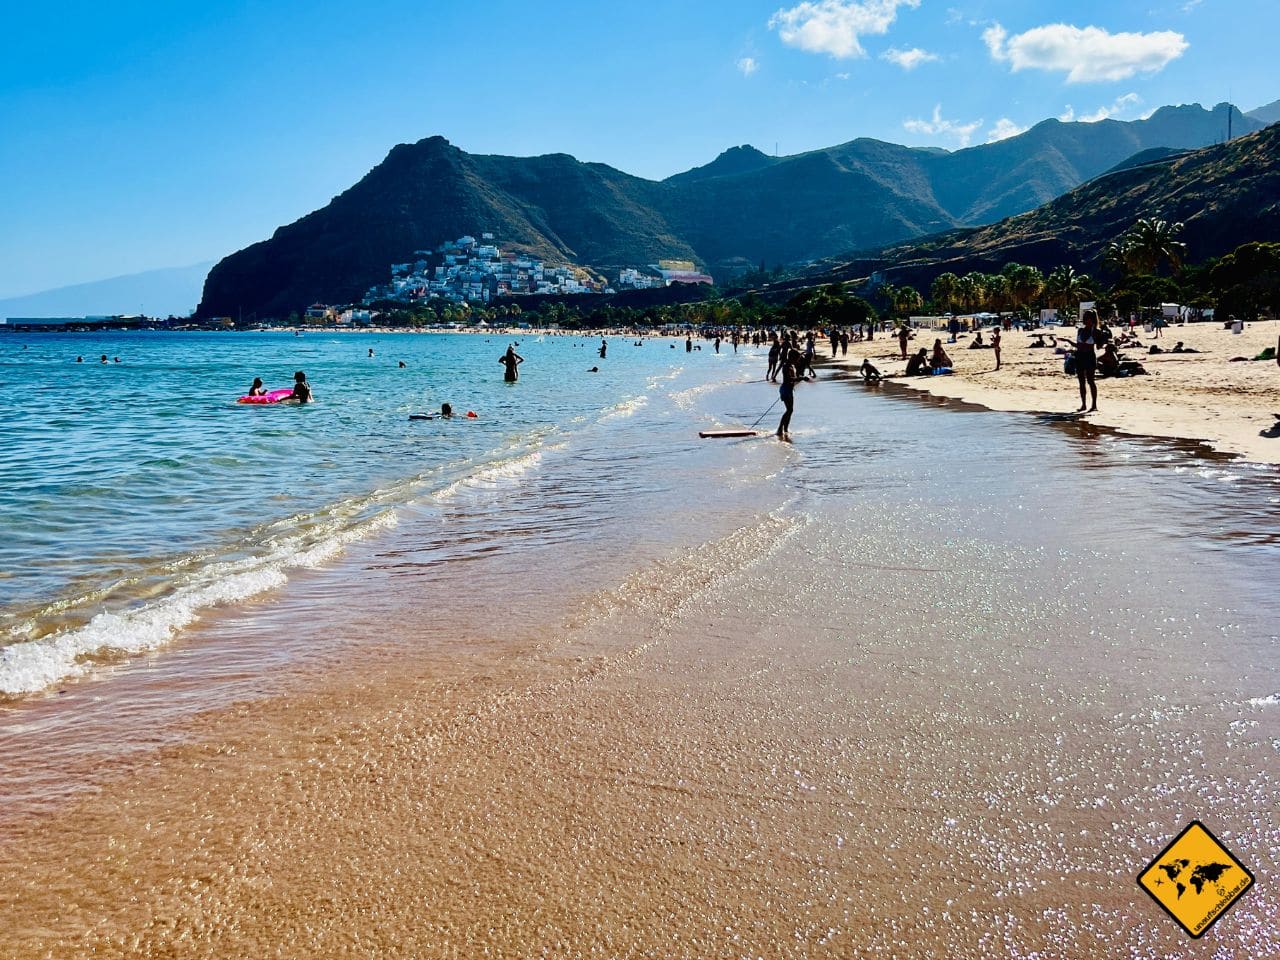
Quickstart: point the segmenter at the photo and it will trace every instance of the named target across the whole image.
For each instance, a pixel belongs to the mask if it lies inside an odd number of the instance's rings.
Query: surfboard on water
[[[717,439],[754,437],[758,435],[758,431],[746,429],[730,429],[726,430],[712,430],[699,432],[699,437],[703,439]]]

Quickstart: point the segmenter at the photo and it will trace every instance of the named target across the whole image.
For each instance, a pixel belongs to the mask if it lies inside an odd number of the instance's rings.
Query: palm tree
[[[987,310],[997,312],[1007,308],[1010,302],[1010,285],[1007,277],[1001,274],[982,275],[981,281],[983,292],[982,307]]]
[[[921,308],[923,304],[923,299],[920,293],[914,288],[908,285],[896,288],[894,300],[895,311],[900,314],[905,315]]]
[[[884,301],[890,315],[896,315],[899,292],[898,288],[894,285],[887,282],[880,286],[878,292],[880,296]]]
[[[953,272],[946,272],[936,277],[930,288],[930,298],[938,308],[946,312],[952,312],[957,301],[958,297],[959,278]]]
[[[1105,249],[1104,262],[1124,278],[1138,272],[1135,262],[1134,253],[1134,246],[1129,236],[1126,235],[1118,240],[1110,242]]]
[[[1022,264],[1013,263],[1006,265],[1002,273],[1007,280],[1010,301],[1015,309],[1027,309],[1042,293],[1046,280],[1038,268]]]
[[[981,303],[985,295],[984,278],[982,274],[976,272],[972,272],[960,278],[957,285],[957,298],[962,308],[967,311],[975,310]]]
[[[1088,275],[1078,273],[1072,266],[1062,265],[1057,268],[1046,278],[1044,292],[1051,306],[1063,310],[1071,308],[1092,295],[1092,282]]]
[[[1178,238],[1184,228],[1183,223],[1151,218],[1139,219],[1127,236],[1131,264],[1141,273],[1153,275],[1166,260],[1174,273],[1180,272],[1187,255],[1187,245]]]

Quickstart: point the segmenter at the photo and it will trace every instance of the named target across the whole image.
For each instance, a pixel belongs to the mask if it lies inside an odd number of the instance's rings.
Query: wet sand
[[[1229,518],[1203,512],[1177,520],[1185,539],[1131,513],[1128,536],[1108,538],[1117,518],[1086,515],[1055,537],[1056,519],[1032,508],[1041,498],[1129,483],[1146,448],[1025,433],[1026,474],[1061,456],[1039,491],[1005,491],[998,511],[970,509],[969,484],[981,492],[1020,463],[922,457],[893,427],[912,411],[837,383],[801,388],[795,450],[786,452],[765,509],[740,508],[729,532],[618,565],[633,570],[570,605],[535,606],[500,631],[477,616],[454,648],[396,649],[355,669],[331,670],[300,689],[197,718],[187,742],[158,749],[88,798],[5,823],[0,841],[0,955],[16,957],[545,957],[1085,957],[1278,956],[1280,709],[1256,694],[1280,692],[1269,576],[1277,570],[1273,541],[1236,539]],[[1203,819],[1255,873],[1259,883],[1198,945],[1188,941],[1133,883],[1137,873],[1193,816]],[[379,631],[413,635],[428,603],[402,589],[332,583],[302,600],[319,623],[371,640]],[[1007,423],[996,414],[931,414],[929,448]],[[532,551],[514,560],[527,583],[549,555]],[[482,574],[480,600],[511,601]],[[1241,557],[1265,582],[1236,584]],[[863,418],[859,444],[845,435],[852,417]]]
[[[1253,358],[1280,339],[1280,322],[1255,322],[1238,336],[1212,322],[1168,327],[1158,339],[1137,329],[1143,348],[1122,348],[1121,356],[1141,362],[1151,376],[1099,380],[1099,412],[1086,415],[1090,422],[1135,435],[1198,440],[1217,450],[1261,463],[1280,463],[1280,370],[1274,361],[1230,362],[1236,357]],[[1069,414],[1077,409],[1079,398],[1076,377],[1062,374],[1062,357],[1049,349],[1027,349],[1032,337],[1017,330],[1004,335],[1001,371],[995,371],[991,350],[968,349],[969,335],[962,335],[958,344],[948,344],[946,331],[921,331],[910,342],[909,353],[931,345],[940,336],[957,372],[951,376],[894,379],[905,387],[1002,411]],[[868,343],[851,344],[851,357],[841,363],[856,368],[866,357],[884,373],[901,374],[904,368],[896,339],[890,336]],[[1154,343],[1169,351],[1179,340],[1200,353],[1148,355],[1146,347]],[[1058,331],[1070,341],[1075,330]]]

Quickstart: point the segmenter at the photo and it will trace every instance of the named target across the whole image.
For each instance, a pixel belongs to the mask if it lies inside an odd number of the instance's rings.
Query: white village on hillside
[[[631,267],[622,269],[613,287],[586,269],[570,264],[552,265],[533,256],[501,251],[491,233],[483,233],[479,240],[469,235],[442,244],[434,250],[416,250],[417,261],[391,264],[391,282],[371,288],[365,295],[365,303],[384,301],[413,302],[436,299],[452,302],[486,303],[499,298],[541,295],[553,296],[616,292],[620,290],[660,288],[676,284],[712,284],[712,278],[698,270],[692,261],[662,260],[643,268]]]

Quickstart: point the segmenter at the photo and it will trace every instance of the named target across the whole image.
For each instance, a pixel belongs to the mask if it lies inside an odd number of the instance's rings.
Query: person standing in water
[[[766,380],[772,382],[776,382],[776,377],[782,350],[783,349],[775,335],[768,353],[768,368],[766,376]]]
[[[687,335],[686,339],[685,348],[687,353],[692,352],[693,347],[692,342],[691,335]]]
[[[779,395],[784,405],[784,412],[776,432],[778,438],[786,442],[791,442],[789,428],[794,410],[794,387],[799,378],[799,370],[800,356],[797,350],[788,350],[781,362],[782,383],[779,389]]]
[[[598,353],[601,359],[605,359],[607,352],[607,341],[603,337],[601,343]]]
[[[509,346],[505,354],[498,361],[505,366],[504,381],[513,383],[518,381],[518,366],[524,362],[523,358],[516,353],[513,346]]]

